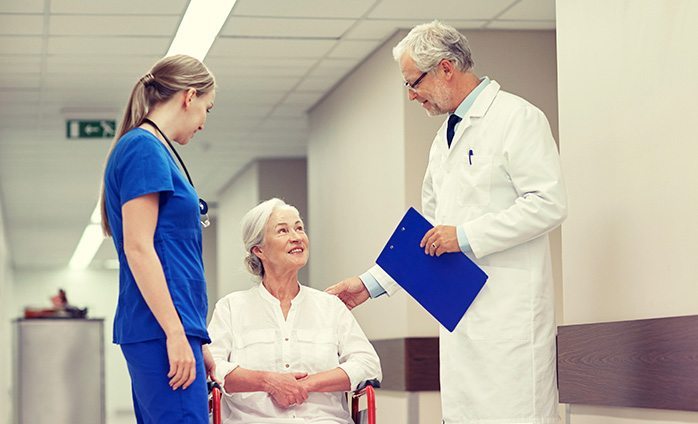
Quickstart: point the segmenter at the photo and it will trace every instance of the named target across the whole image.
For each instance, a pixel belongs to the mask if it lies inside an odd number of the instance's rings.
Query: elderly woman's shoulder
[[[312,297],[320,302],[324,302],[330,305],[335,305],[345,307],[341,300],[336,296],[314,288],[306,286],[304,287],[310,297]]]
[[[220,298],[217,302],[217,304],[230,304],[247,303],[252,297],[256,296],[256,292],[258,291],[258,287],[251,287],[250,289],[237,291],[232,292]]]

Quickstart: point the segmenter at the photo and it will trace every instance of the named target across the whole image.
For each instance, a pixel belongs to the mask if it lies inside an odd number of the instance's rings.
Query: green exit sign
[[[66,120],[66,137],[70,139],[91,138],[113,138],[116,130],[116,120]]]

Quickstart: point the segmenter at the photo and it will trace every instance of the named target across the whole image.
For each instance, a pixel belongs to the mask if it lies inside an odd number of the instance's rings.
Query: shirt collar
[[[461,118],[465,117],[468,112],[472,106],[478,96],[485,88],[490,82],[490,79],[486,76],[480,79],[480,83],[472,90],[460,104],[454,113]]]
[[[258,291],[261,297],[265,300],[272,303],[278,304],[280,300],[273,296],[266,288],[263,283],[260,282],[258,285]],[[297,295],[292,299],[292,303],[296,304],[300,302],[305,296],[305,292],[306,290],[304,286],[299,283],[297,283],[299,287],[299,291]]]

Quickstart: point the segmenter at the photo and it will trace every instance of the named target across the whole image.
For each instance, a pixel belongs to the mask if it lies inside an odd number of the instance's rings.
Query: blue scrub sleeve
[[[121,206],[133,199],[151,193],[173,193],[174,189],[168,154],[157,139],[145,135],[131,140],[129,148],[124,151],[117,173],[119,183],[119,193]]]

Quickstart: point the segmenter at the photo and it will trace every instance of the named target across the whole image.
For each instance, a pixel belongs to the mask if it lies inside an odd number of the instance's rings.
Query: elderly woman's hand
[[[266,390],[270,395],[275,404],[280,407],[285,409],[296,405],[300,405],[307,400],[308,396],[307,390],[304,387],[298,380],[307,377],[307,373],[284,373],[268,372],[264,377]]]

